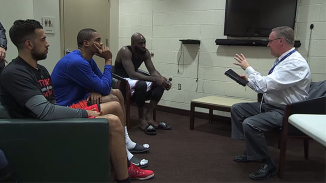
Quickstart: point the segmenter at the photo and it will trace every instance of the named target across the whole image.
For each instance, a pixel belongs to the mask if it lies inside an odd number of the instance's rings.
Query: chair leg
[[[281,149],[282,137],[282,130],[280,134],[279,133],[278,146],[279,151]]]
[[[209,123],[212,123],[213,113],[213,109],[209,109]]]
[[[285,162],[286,149],[287,145],[287,138],[283,138],[285,139],[281,140],[280,150],[279,165],[278,173],[278,177],[281,179],[283,178],[283,174],[284,170]]]
[[[309,155],[309,139],[304,139],[304,153],[305,159],[307,159],[308,161]]]
[[[193,103],[191,103],[190,112],[190,130],[194,130],[194,115],[195,111],[194,113],[195,107]]]
[[[278,149],[282,148],[281,147],[281,138],[279,138],[278,143]]]
[[[154,109],[153,112],[153,120],[156,121],[156,109]]]

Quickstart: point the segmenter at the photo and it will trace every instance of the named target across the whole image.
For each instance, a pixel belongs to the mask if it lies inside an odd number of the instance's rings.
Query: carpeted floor
[[[244,141],[234,140],[230,138],[230,121],[214,121],[213,124],[209,124],[207,119],[195,119],[195,130],[189,130],[189,117],[175,114],[157,111],[157,120],[166,122],[173,126],[172,130],[157,130],[157,135],[152,136],[147,135],[136,126],[129,130],[130,137],[137,143],[149,143],[151,149],[148,153],[140,154],[136,154],[137,157],[144,158],[149,160],[149,165],[147,169],[152,169],[155,173],[155,177],[145,182],[247,182],[256,182],[249,178],[249,174],[259,169],[261,164],[260,162],[242,163],[237,163],[232,160],[233,156],[242,154],[245,148]],[[325,147],[312,140],[310,143],[309,160],[304,160],[303,149],[303,140],[289,140],[286,158],[286,165],[283,180],[275,176],[263,182],[325,182],[326,169],[325,168]],[[268,138],[270,155],[278,166],[279,151],[277,148],[277,136],[270,135]],[[136,125],[137,113],[137,109],[133,106],[131,110],[132,125]]]

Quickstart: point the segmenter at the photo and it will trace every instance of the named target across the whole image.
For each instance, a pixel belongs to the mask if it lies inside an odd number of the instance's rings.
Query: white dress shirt
[[[247,67],[245,71],[248,76],[249,83],[247,85],[256,92],[263,93],[264,102],[270,104],[278,106],[285,105],[304,100],[308,97],[308,93],[310,88],[311,78],[310,70],[309,66],[306,61],[299,52],[295,51],[274,67],[274,69],[272,73],[266,76],[263,76],[258,72],[251,67],[252,66]],[[278,59],[280,60],[295,48],[293,48],[281,55]]]

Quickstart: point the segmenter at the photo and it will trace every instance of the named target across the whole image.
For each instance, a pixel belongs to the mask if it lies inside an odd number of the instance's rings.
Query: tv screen
[[[288,26],[294,29],[296,13],[297,5],[297,0],[226,0],[225,18],[224,31],[224,35],[238,37],[268,37],[271,31],[271,29],[280,26]]]

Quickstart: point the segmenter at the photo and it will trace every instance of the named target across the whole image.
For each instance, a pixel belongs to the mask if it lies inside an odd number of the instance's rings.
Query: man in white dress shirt
[[[239,156],[235,156],[233,160],[239,162],[260,161],[264,162],[260,170],[251,174],[250,178],[257,180],[267,179],[276,174],[276,166],[269,156],[266,140],[264,136],[264,132],[270,131],[281,127],[285,105],[304,100],[308,97],[311,79],[310,69],[306,61],[301,54],[296,51],[294,47],[294,32],[290,27],[285,26],[272,29],[269,38],[267,47],[270,47],[272,55],[278,58],[273,65],[267,76],[263,76],[251,67],[243,54],[238,54],[234,57],[237,62],[233,64],[240,66],[246,72],[247,76],[240,76],[249,81],[247,85],[256,92],[263,93],[262,103],[241,103],[233,105],[231,111],[232,133],[232,138],[237,139],[245,139],[246,147],[245,153]]]

